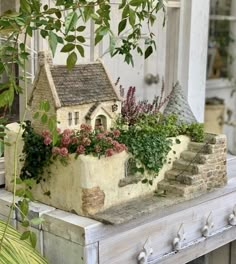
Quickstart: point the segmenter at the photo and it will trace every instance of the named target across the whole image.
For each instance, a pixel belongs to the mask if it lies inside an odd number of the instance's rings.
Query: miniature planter
[[[32,192],[35,199],[44,203],[66,211],[73,212],[82,215],[92,215],[105,210],[112,206],[120,204],[130,200],[136,198],[152,193],[157,188],[157,183],[164,179],[165,172],[171,169],[173,162],[180,157],[181,153],[186,150],[190,141],[188,137],[184,136],[179,136],[180,144],[174,144],[167,158],[169,162],[163,166],[157,177],[154,178],[152,186],[141,183],[142,176],[134,176],[134,181],[129,179],[125,182],[126,174],[126,169],[127,163],[130,159],[130,155],[124,151],[111,157],[101,157],[99,160],[97,157],[81,155],[75,160],[75,154],[69,155],[69,164],[66,166],[62,165],[58,159],[49,168],[50,174],[45,174],[46,182],[41,182],[33,187]],[[5,152],[6,168],[6,189],[12,191],[13,160],[14,146],[13,144],[10,146],[6,146]],[[20,126],[15,123],[8,125],[7,140],[10,143],[15,143],[17,132]],[[23,140],[21,139],[18,145],[19,158],[23,148]],[[19,161],[18,172],[19,175],[21,165]]]

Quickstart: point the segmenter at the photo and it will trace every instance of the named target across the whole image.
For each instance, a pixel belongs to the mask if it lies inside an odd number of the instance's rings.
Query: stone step
[[[200,193],[202,193],[207,190],[205,189],[207,188],[205,183],[203,183],[196,185],[189,185],[183,184],[176,182],[171,182],[164,180],[159,183],[158,184],[157,189],[166,193],[166,195],[171,194],[172,194],[183,197],[194,197],[194,195],[196,195]]]
[[[188,189],[190,186],[176,182],[171,183],[171,182],[164,180],[159,183],[158,184],[158,190],[164,191],[167,195],[170,194],[174,194],[178,196],[183,196],[183,197],[187,196],[188,192],[189,192]]]
[[[181,171],[182,172],[188,172],[190,175],[201,174],[202,170],[204,165],[199,164],[188,161],[181,159],[179,159],[173,162],[173,169],[176,169]]]
[[[4,185],[5,183],[5,171],[1,170],[0,173],[0,186]]]
[[[195,162],[193,163],[204,164],[206,163],[209,156],[209,155],[201,153],[193,152],[194,151],[185,150],[187,151],[183,151],[180,156],[183,160]]]
[[[204,143],[190,142],[188,145],[188,150],[192,152],[201,153],[208,154],[212,154],[212,149],[214,146],[210,144]]]
[[[179,170],[174,169],[167,171],[165,174],[165,179],[168,181],[176,181],[183,184],[190,185],[194,185],[199,184],[203,182],[202,176],[200,174],[192,175],[188,174],[188,172],[182,172]]]

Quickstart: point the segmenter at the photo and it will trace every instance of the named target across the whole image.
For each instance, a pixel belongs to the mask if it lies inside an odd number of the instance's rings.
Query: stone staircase
[[[4,184],[5,186],[5,166],[4,157],[0,158],[0,186],[1,188]]]
[[[181,153],[181,155],[179,159],[173,162],[172,169],[166,172],[164,180],[158,183],[157,190],[167,195],[170,194],[190,198],[205,192],[210,189],[225,185],[227,181],[226,170],[226,137],[223,135],[207,135],[204,143],[200,143],[192,142],[188,144],[188,149]]]

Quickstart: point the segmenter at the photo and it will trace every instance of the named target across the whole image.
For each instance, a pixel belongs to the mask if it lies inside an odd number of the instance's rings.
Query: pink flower
[[[107,142],[112,144],[113,143],[113,139],[111,137],[107,137],[106,140]]]
[[[88,124],[81,124],[80,128],[82,129],[80,130],[83,130],[87,132],[91,132],[92,128],[92,126]]]
[[[120,135],[120,131],[117,129],[113,131],[113,134],[115,138],[119,137]]]
[[[44,143],[45,145],[49,145],[52,141],[52,139],[48,136],[47,135],[44,139]]]
[[[83,145],[79,145],[77,148],[76,152],[79,154],[83,154],[85,151],[85,149]]]
[[[113,141],[114,150],[118,153],[122,152],[123,151],[128,149],[126,147],[125,144],[120,144],[119,142],[115,141]]]
[[[85,129],[86,125],[87,124],[81,124],[80,129],[83,130]]]
[[[105,155],[106,157],[110,157],[111,156],[114,154],[114,150],[111,148],[110,148],[106,150]]]
[[[63,135],[70,136],[73,134],[73,130],[69,129],[66,129],[63,131]]]
[[[68,154],[68,149],[64,147],[63,146],[60,150],[60,155],[63,156],[67,156]]]
[[[43,130],[42,132],[42,136],[45,137],[49,137],[50,135],[50,131],[48,130]]]
[[[100,140],[100,139],[104,138],[104,134],[102,133],[98,133],[96,136],[96,138]]]
[[[104,132],[104,135],[108,135],[109,133],[108,129],[107,131],[106,129]]]
[[[76,137],[72,137],[71,140],[72,145],[73,144],[77,144],[78,142],[78,138]]]
[[[96,153],[100,153],[101,151],[101,147],[99,145],[95,145],[95,151]]]
[[[62,144],[66,146],[70,144],[71,142],[70,136],[67,134],[63,134],[62,141],[61,139]]]
[[[52,154],[56,155],[54,154],[60,154],[60,148],[56,147],[53,147],[52,152]]]
[[[90,139],[85,137],[85,138],[82,139],[82,144],[85,146],[89,146],[91,144],[91,140]]]
[[[59,128],[57,128],[57,133],[60,134],[61,134],[61,129]]]

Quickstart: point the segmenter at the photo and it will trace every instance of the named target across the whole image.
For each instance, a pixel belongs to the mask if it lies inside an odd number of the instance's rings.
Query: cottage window
[[[79,112],[75,112],[74,115],[74,119],[75,125],[78,125],[79,121]]]
[[[127,160],[125,164],[125,177],[131,176],[135,175],[136,169],[136,161],[132,158],[131,158]]]
[[[71,126],[72,124],[72,113],[70,111],[68,114],[68,125]]]
[[[104,115],[101,115],[97,116],[97,117],[95,121],[95,129],[98,129],[102,127],[106,130],[107,128],[107,119]]]

